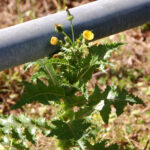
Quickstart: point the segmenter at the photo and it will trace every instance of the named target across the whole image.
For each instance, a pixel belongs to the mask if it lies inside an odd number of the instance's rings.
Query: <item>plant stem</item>
[[[73,48],[75,45],[75,41],[74,30],[72,20],[70,21],[71,23],[71,28],[72,34],[73,44]]]
[[[63,7],[65,10],[66,4],[66,0],[63,0]]]
[[[61,9],[61,2],[62,1],[58,0],[58,11],[62,10]]]
[[[10,139],[10,141],[9,150],[13,149],[11,148],[12,146],[12,139]]]
[[[42,60],[43,64],[46,70],[47,70],[47,72],[53,84],[55,87],[56,83],[53,77],[53,76],[47,66],[44,64],[44,60]],[[53,67],[52,64],[51,67]],[[52,68],[53,69],[53,68]]]
[[[20,0],[17,0],[17,11],[19,23],[22,23],[22,20],[20,8]]]
[[[64,32],[62,32],[69,40],[72,45],[73,45],[73,43],[69,36]]]

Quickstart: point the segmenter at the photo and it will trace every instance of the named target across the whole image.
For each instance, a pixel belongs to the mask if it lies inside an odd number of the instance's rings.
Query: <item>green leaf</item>
[[[13,141],[12,144],[13,147],[17,148],[17,150],[29,150],[31,149],[27,148],[27,143],[24,141],[20,142],[16,141]]]
[[[58,83],[57,76],[52,64],[45,64],[45,71],[47,75],[48,73],[49,79],[49,83],[50,83],[54,86],[56,86]]]
[[[113,43],[109,44],[102,44],[104,45],[101,44],[97,46],[91,46],[89,49],[89,50],[92,56],[93,55],[98,56],[99,61],[100,60],[104,59],[104,57],[108,51],[112,50],[124,44],[122,43]]]
[[[37,65],[37,64],[36,60],[35,62],[31,62],[24,64],[24,72],[26,72],[31,66],[36,65]]]
[[[18,116],[17,117],[12,115],[8,116],[0,116],[0,122],[3,126],[0,127],[1,136],[0,137],[0,142],[4,143],[4,145],[9,145],[10,143],[10,138],[12,141],[12,146],[16,148],[21,150],[24,149],[28,149],[27,147],[27,143],[25,143],[29,141],[32,142],[34,144],[36,144],[36,131],[40,131],[46,135],[46,136],[49,135],[50,131],[50,125],[47,123],[50,123],[43,118],[40,118],[37,120],[36,121],[22,114]]]
[[[108,124],[109,116],[109,115],[111,112],[110,103],[105,100],[104,103],[104,105],[101,111],[100,112],[102,118],[105,123]]]
[[[22,128],[19,126],[13,126],[12,131],[12,137],[19,140],[19,139],[23,140],[24,138],[23,134],[22,133]]]
[[[64,140],[68,140],[73,138],[73,135],[68,126],[66,123],[60,120],[55,120],[53,121],[52,122],[52,123],[54,126],[51,130],[50,136],[57,136],[58,139]]]
[[[86,130],[90,125],[90,124],[85,121],[86,120],[80,119],[78,120],[74,120],[67,123],[60,120],[58,120],[52,121],[52,123],[54,126],[51,130],[50,136],[55,136],[53,135],[57,136],[58,139],[63,140],[69,140],[73,139],[77,140],[81,138],[84,134]]]
[[[85,107],[84,108],[80,108],[80,109],[79,111],[75,113],[75,117],[77,118],[81,118],[86,117],[90,115],[91,115],[92,112],[96,110],[95,109],[96,105],[97,105],[104,99],[105,99],[108,94],[109,90],[110,92],[110,87],[107,87],[105,91],[102,93],[97,85],[96,84],[95,89],[93,93],[88,99],[89,100],[85,103]]]
[[[3,136],[0,141],[1,142],[3,143],[1,144],[8,145],[9,145],[10,141],[9,142],[9,137],[7,136]]]
[[[26,127],[25,130],[25,134],[27,139],[35,145],[36,143],[36,128],[33,126],[29,126],[31,127]]]
[[[106,92],[107,94],[105,95],[104,104],[102,108],[100,109],[100,113],[102,117],[104,122],[107,124],[108,124],[109,116],[110,112],[111,114],[111,110],[110,106],[112,105],[116,108],[116,112],[118,116],[123,113],[123,110],[124,108],[127,104],[128,103],[131,105],[136,104],[134,103],[139,104],[144,104],[141,99],[140,100],[137,96],[136,98],[133,94],[128,94],[128,92],[124,89],[120,90],[120,88],[118,87],[113,87],[115,88],[110,88],[112,89],[108,92]]]
[[[31,78],[32,83],[33,82],[34,82],[38,81],[36,80],[42,78],[48,79],[48,75],[41,69],[39,69],[39,71],[33,74]]]
[[[5,134],[10,134],[11,132],[11,128],[9,126],[5,126],[7,127],[1,128],[0,129],[2,132],[2,134],[7,135]]]
[[[36,82],[36,76],[38,78],[42,77],[46,77],[46,79],[49,79],[49,83],[53,84],[54,85],[58,84],[57,75],[54,69],[53,64],[48,61],[50,61],[46,56],[44,59],[40,59],[36,62],[38,63],[40,67],[38,73],[35,73],[34,77],[33,75],[33,78]]]
[[[88,104],[89,103],[88,105],[90,106],[93,105],[97,105],[101,100],[105,99],[108,94],[108,93],[110,90],[110,89],[108,86],[105,91],[106,92],[101,92],[98,86],[96,84],[95,88],[94,93],[90,96],[88,102],[89,100]]]
[[[45,118],[40,118],[35,121],[35,122],[37,126],[42,127],[46,127],[46,122]]]
[[[16,121],[20,123],[25,125],[26,124],[30,124],[31,123],[31,119],[22,114],[18,115],[15,119]]]
[[[87,101],[84,96],[78,96],[72,95],[74,96],[67,96],[65,99],[65,103],[68,108],[73,108],[75,106],[81,107],[81,106],[85,105]]]
[[[25,89],[24,93],[21,98],[16,104],[16,105],[13,106],[12,109],[15,109],[20,107],[26,104],[32,103],[33,101],[37,101],[43,104],[49,104],[49,102],[47,101],[54,100],[58,100],[60,98],[65,96],[65,93],[63,88],[56,86],[54,86],[50,84],[47,86],[40,80],[38,78],[37,83],[38,84],[29,83],[25,82]]]
[[[83,83],[87,83],[87,80],[88,82],[91,78],[92,74],[98,66],[96,65],[89,65],[85,66],[82,70],[81,68],[81,71],[78,76],[77,78],[80,84],[80,87]]]

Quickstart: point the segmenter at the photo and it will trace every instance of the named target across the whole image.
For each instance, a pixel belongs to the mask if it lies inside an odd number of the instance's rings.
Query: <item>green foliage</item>
[[[148,22],[148,23],[141,26],[141,29],[143,32],[148,31],[150,30],[150,22]]]
[[[144,104],[141,100],[133,95],[128,93],[125,89],[120,89],[117,87],[111,87],[107,85],[104,91],[100,90],[99,86],[95,85],[95,90],[91,93],[87,87],[94,71],[105,71],[105,67],[110,63],[108,59],[113,51],[124,43],[113,43],[96,45],[89,43],[88,39],[92,40],[94,34],[90,30],[85,32],[89,34],[81,34],[78,40],[75,41],[72,21],[73,17],[69,19],[71,23],[72,35],[73,41],[62,29],[60,33],[65,35],[64,39],[65,43],[55,37],[51,44],[60,46],[61,52],[53,56],[53,58],[45,58],[31,64],[38,66],[38,71],[33,76],[30,83],[25,82],[25,88],[24,93],[18,102],[13,107],[13,109],[19,108],[25,105],[36,101],[43,104],[49,105],[51,100],[55,104],[57,104],[57,116],[51,122],[51,126],[48,125],[46,121],[42,118],[36,121],[29,119],[24,116],[12,117],[14,121],[9,121],[11,117],[5,118],[0,125],[2,126],[1,130],[11,136],[13,145],[15,140],[22,146],[24,141],[29,141],[34,144],[36,144],[36,136],[39,131],[50,137],[56,137],[58,141],[58,147],[65,150],[97,150],[101,149],[112,150],[116,150],[120,148],[116,144],[106,147],[107,141],[102,139],[97,141],[96,137],[100,129],[92,121],[92,115],[95,113],[100,112],[102,118],[105,123],[108,124],[111,111],[111,104],[115,107],[118,116],[123,113],[123,109],[128,103],[132,105],[135,103],[140,104]],[[67,10],[68,17],[71,16],[69,10]],[[55,30],[58,31],[57,29],[61,25],[57,25]],[[93,134],[93,130],[98,132]],[[10,142],[10,139],[2,141],[6,141]],[[26,68],[31,65],[29,63]],[[7,127],[5,125],[7,121]]]
[[[19,149],[17,150],[23,150],[21,149],[28,150],[29,148],[29,142],[35,145],[36,145],[36,135],[41,132],[45,135],[47,136],[50,132],[50,126],[48,122],[46,120],[42,119],[34,120],[36,119],[30,119],[22,114],[16,117],[11,115],[12,116],[0,116],[0,143],[4,145],[6,147]],[[46,132],[43,132],[44,131]],[[47,134],[44,134],[45,133]]]
[[[63,140],[70,140],[70,139],[74,140],[72,139],[76,140],[80,139],[84,134],[86,130],[90,125],[87,121],[86,123],[84,119],[77,119],[79,120],[68,121],[70,122],[65,122],[60,120],[56,120],[52,121],[52,123],[54,126],[51,131],[50,136],[57,136],[58,139]]]
[[[101,108],[100,113],[105,123],[108,124],[109,115],[111,111],[111,110],[110,106],[112,105],[116,108],[116,112],[118,116],[123,113],[123,110],[124,108],[127,104],[128,103],[131,105],[136,104],[134,103],[139,104],[144,104],[139,98],[134,96],[135,95],[129,94],[128,93],[125,89],[121,90],[117,87],[112,88],[108,87],[107,87],[105,91],[107,92],[104,92],[108,94],[105,94],[103,107]]]
[[[41,80],[37,79],[37,81],[36,85],[33,83],[29,83],[25,82],[24,85],[25,83],[25,91],[19,102],[13,107],[11,108],[15,109],[20,107],[26,104],[31,103],[36,100],[43,104],[49,104],[48,100],[57,100],[65,95],[64,89],[62,87],[58,87],[51,84],[49,80],[49,86],[46,86]]]

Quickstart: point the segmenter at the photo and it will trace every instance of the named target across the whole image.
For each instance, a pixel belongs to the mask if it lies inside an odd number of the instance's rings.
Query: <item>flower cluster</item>
[[[89,30],[84,30],[86,31],[83,31],[82,35],[85,40],[90,41],[94,39],[94,33],[93,32]],[[52,38],[51,36],[50,44],[53,45],[57,45],[59,43],[59,39],[58,38],[53,36]],[[58,25],[58,29],[56,26],[56,30],[60,32],[60,30],[61,30],[59,26]],[[80,43],[80,39],[77,39],[77,43]],[[61,26],[62,26],[62,25],[61,24]]]
[[[67,48],[70,44],[72,47],[76,47],[74,46],[80,43],[84,44],[86,42],[90,41],[94,39],[94,33],[92,31],[88,30],[84,30],[82,34],[80,36],[75,42],[74,37],[74,31],[72,21],[74,18],[73,16],[68,9],[66,9],[67,13],[67,20],[70,21],[71,25],[72,36],[72,40],[67,34],[66,32],[65,34],[64,27],[64,26],[60,24],[55,24],[55,31],[58,33],[60,33],[64,35],[65,37],[64,36],[65,45]],[[52,36],[54,37],[51,37],[50,42],[51,45],[57,45],[61,47],[64,46],[63,42],[56,37]]]

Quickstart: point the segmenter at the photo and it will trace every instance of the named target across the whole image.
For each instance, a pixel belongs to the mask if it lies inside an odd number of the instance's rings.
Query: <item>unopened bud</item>
[[[71,21],[75,18],[71,15],[67,17],[67,20]]]
[[[55,24],[55,31],[58,33],[62,33],[64,30],[64,26],[60,24]]]
[[[67,13],[67,19],[68,21],[72,21],[74,19],[73,14],[72,16],[67,6],[66,9],[65,9]]]

